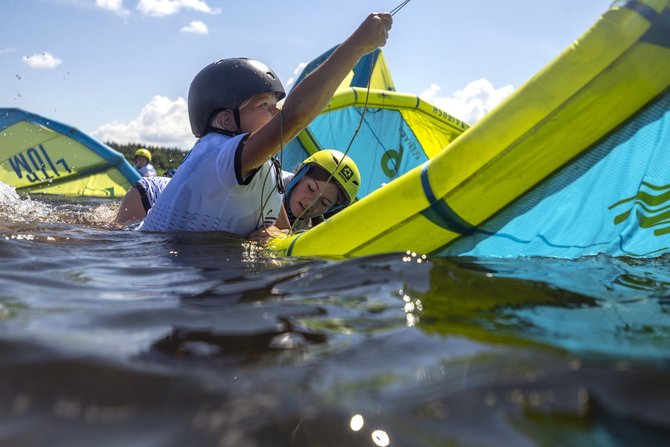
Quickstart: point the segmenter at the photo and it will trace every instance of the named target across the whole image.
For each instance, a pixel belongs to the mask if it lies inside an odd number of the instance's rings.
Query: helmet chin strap
[[[205,130],[205,134],[212,133],[217,133],[225,135],[232,137],[239,135],[240,133],[238,132],[226,130],[216,127],[211,126],[207,126]]]
[[[284,198],[283,198],[286,211],[290,222],[293,223],[298,217],[294,216],[290,207],[290,200],[292,193],[292,191],[297,184],[308,171],[308,166],[303,166],[294,176],[292,180],[288,184],[285,189]]]
[[[205,129],[205,133],[210,133],[212,132],[227,135],[233,137],[242,134],[241,125],[240,113],[239,108],[234,108],[236,109],[231,109],[234,121],[236,125],[237,130],[233,130],[225,129],[211,125],[207,125]]]
[[[235,107],[237,108],[232,109],[234,120],[236,124],[238,131],[238,133],[242,133],[241,125],[240,112],[239,107]]]

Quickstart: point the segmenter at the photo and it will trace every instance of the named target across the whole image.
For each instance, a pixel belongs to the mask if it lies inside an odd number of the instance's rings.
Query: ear
[[[235,132],[238,131],[237,126],[234,119],[233,112],[230,110],[224,110],[217,113],[214,120],[215,125],[221,129]]]

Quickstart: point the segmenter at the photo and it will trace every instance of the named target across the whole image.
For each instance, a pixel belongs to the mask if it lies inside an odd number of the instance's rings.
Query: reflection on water
[[[431,274],[431,289],[426,293],[416,292],[426,309],[422,314],[422,327],[442,333],[455,333],[490,341],[511,336],[521,342],[530,340],[564,348],[592,356],[607,353],[615,356],[666,359],[665,347],[670,340],[670,325],[667,296],[670,285],[667,259],[648,260],[643,263],[604,257],[595,257],[577,260],[540,259],[496,260],[472,260],[472,266],[461,260],[444,275],[436,267]],[[443,264],[451,261],[435,259],[433,264]]]
[[[670,385],[668,379],[668,312],[670,281],[667,258],[642,261],[599,257],[578,260],[435,258],[400,253],[341,261],[279,258],[238,238],[216,234],[145,234],[109,225],[116,202],[20,197],[0,188],[0,445],[111,445],[334,446],[665,445],[670,437]]]

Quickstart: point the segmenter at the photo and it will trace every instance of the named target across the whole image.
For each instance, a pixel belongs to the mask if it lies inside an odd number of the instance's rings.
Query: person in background
[[[134,165],[135,169],[139,172],[142,177],[153,177],[157,175],[156,171],[154,167],[151,163],[152,159],[152,155],[151,152],[144,148],[140,148],[135,152],[134,161]]]
[[[279,223],[282,227],[294,230],[303,230],[315,225],[324,219],[324,214],[331,216],[353,202],[359,190],[361,178],[355,162],[348,156],[336,150],[322,150],[304,160],[298,168],[295,174],[282,170],[282,179],[286,186],[282,204],[286,212],[285,217],[288,221]],[[171,179],[167,177],[152,177],[141,179],[129,189],[120,205],[115,222],[121,224],[127,224],[144,219]]]
[[[282,195],[281,168],[274,155],[301,131],[325,108],[337,88],[362,56],[385,44],[393,18],[387,12],[369,15],[350,37],[337,47],[329,57],[297,85],[286,99],[280,111],[276,103],[287,95],[276,74],[265,63],[245,58],[230,58],[211,63],[200,71],[192,81],[188,96],[188,111],[192,132],[199,140],[166,187],[139,227],[140,231],[223,231],[260,240],[265,236],[288,229],[274,226],[281,212]]]

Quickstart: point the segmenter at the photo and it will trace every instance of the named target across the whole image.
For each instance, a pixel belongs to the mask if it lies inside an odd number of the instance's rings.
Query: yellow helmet
[[[139,156],[145,157],[150,162],[152,161],[152,157],[151,152],[144,148],[139,148],[135,153],[135,158]]]
[[[299,170],[304,166],[308,166],[312,164],[318,165],[331,174],[333,179],[335,179],[345,194],[347,199],[346,203],[338,204],[343,207],[352,203],[355,199],[360,187],[361,179],[360,172],[354,161],[347,155],[339,151],[331,149],[326,149],[317,152],[304,160]]]

